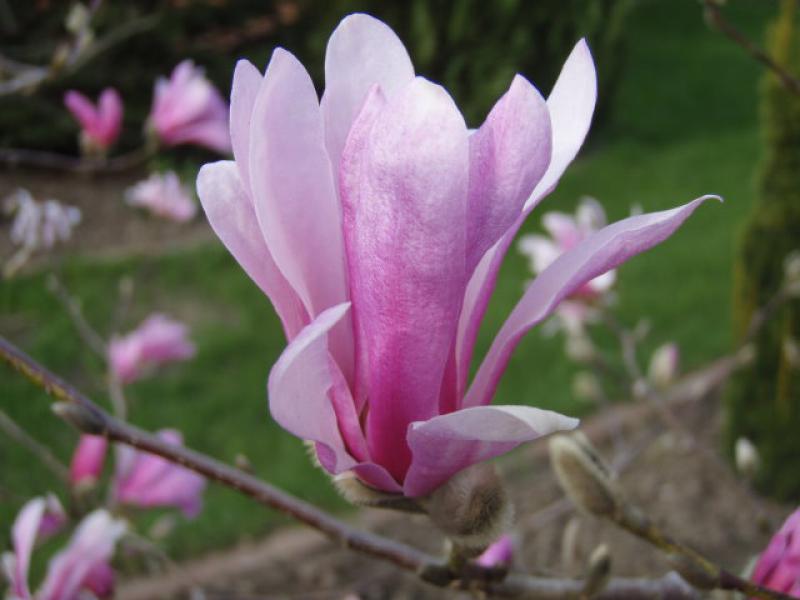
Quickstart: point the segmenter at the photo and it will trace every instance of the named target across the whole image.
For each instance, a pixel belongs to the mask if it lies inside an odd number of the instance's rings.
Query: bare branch
[[[796,78],[778,63],[764,50],[751,40],[742,32],[727,20],[720,9],[719,0],[702,0],[704,7],[704,16],[710,27],[717,30],[730,39],[756,60],[773,72],[787,90],[800,96],[800,79]]]
[[[120,172],[132,169],[146,162],[154,153],[154,149],[148,146],[144,146],[115,157],[104,159],[79,158],[72,156],[28,149],[0,148],[0,164],[10,167],[29,167],[40,168],[57,171],[63,171],[79,173]]]
[[[553,599],[578,598],[585,587],[582,580],[543,578],[513,573],[500,582],[496,578],[496,571],[469,563],[461,573],[454,573],[438,559],[409,546],[373,533],[358,530],[311,505],[247,473],[185,447],[170,445],[154,435],[114,418],[74,388],[30,358],[4,338],[0,337],[0,355],[4,361],[58,401],[61,408],[56,412],[87,433],[105,435],[108,439],[152,453],[192,470],[216,482],[236,490],[262,504],[279,511],[317,530],[344,547],[390,563],[404,570],[417,573],[423,580],[436,586],[482,591],[495,597]],[[604,591],[594,597],[603,600],[619,599],[636,600],[667,598],[686,600],[699,598],[698,592],[674,572],[657,579],[639,579],[617,578],[610,581]]]

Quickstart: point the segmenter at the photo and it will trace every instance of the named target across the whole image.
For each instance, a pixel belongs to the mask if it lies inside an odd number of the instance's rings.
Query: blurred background
[[[93,98],[109,84],[117,88],[126,104],[120,153],[138,148],[157,76],[167,76],[181,59],[192,58],[227,99],[235,60],[246,57],[262,69],[277,45],[298,55],[321,89],[324,48],[331,31],[347,13],[364,10],[386,21],[406,44],[419,74],[445,84],[474,128],[519,71],[546,96],[576,40],[587,37],[597,64],[601,99],[585,148],[555,191],[529,219],[524,231],[539,231],[541,210],[573,211],[581,196],[597,197],[612,221],[628,216],[634,206],[648,212],[678,205],[708,192],[724,196],[725,205],[704,207],[668,242],[621,268],[617,288],[619,314],[646,315],[652,328],[650,352],[658,340],[676,340],[688,371],[731,349],[760,297],[748,283],[756,270],[757,289],[770,290],[787,249],[800,241],[800,230],[776,234],[770,227],[788,223],[785,213],[773,208],[769,225],[759,224],[760,238],[746,237],[761,201],[774,133],[800,127],[796,96],[784,126],[769,120],[770,88],[761,65],[704,21],[702,3],[695,0],[412,0],[408,2],[167,0],[102,3],[93,21],[96,32],[116,32],[117,37],[81,67],[30,92],[0,96],[0,147],[78,155],[77,126],[62,104],[65,90],[76,89]],[[123,201],[125,190],[147,172],[144,165],[115,173],[71,173],[7,165],[0,169],[0,198],[22,186],[39,198],[53,197],[80,208],[84,218],[71,239],[57,251],[32,260],[17,276],[0,282],[0,332],[101,402],[106,399],[102,361],[86,350],[59,301],[45,289],[47,273],[55,270],[99,332],[127,331],[156,309],[190,324],[197,357],[128,387],[131,420],[145,428],[178,427],[188,443],[228,462],[245,455],[259,475],[311,501],[341,511],[347,510],[322,473],[311,467],[302,444],[276,426],[267,415],[265,376],[286,343],[272,308],[212,234],[202,216],[189,225],[164,222],[133,212]],[[534,329],[517,349],[500,387],[497,403],[527,403],[581,417],[595,411],[595,403],[574,393],[575,364],[564,357],[562,340]],[[777,393],[776,357],[770,354],[729,393],[731,433],[720,437],[725,449],[743,432],[755,439],[796,435],[799,403],[791,374]],[[263,534],[283,520],[230,491],[212,486],[206,494],[206,508],[195,523],[179,520],[165,547],[178,559]],[[0,0],[0,55],[16,61],[46,65],[62,41],[70,2]],[[0,397],[4,410],[67,460],[78,436],[54,417],[40,392],[6,370],[0,374]],[[0,436],[0,523],[8,524],[25,499],[56,486],[48,472],[17,445]],[[531,277],[525,259],[510,251],[481,332],[477,356],[481,356]],[[755,42],[768,45],[767,24],[779,14],[779,1],[731,0],[724,9],[726,17]],[[191,186],[200,165],[219,156],[199,148],[179,148],[150,160],[147,167],[172,168]],[[798,476],[766,469],[761,485],[781,498],[799,497]],[[784,249],[764,250],[766,268],[741,259],[741,247],[782,236]],[[782,464],[798,456],[796,445],[762,452],[767,463]],[[800,165],[800,148],[783,139],[784,171]],[[7,220],[0,222],[0,253],[12,253]],[[132,290],[130,305],[119,317],[119,282]],[[757,427],[748,416],[760,409],[767,414]],[[798,190],[790,180],[784,190]]]

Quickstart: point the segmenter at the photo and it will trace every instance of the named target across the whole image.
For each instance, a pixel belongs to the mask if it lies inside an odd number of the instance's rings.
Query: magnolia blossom
[[[514,555],[514,540],[510,534],[504,534],[498,540],[493,543],[476,559],[476,563],[485,567],[494,567],[509,566],[512,564]]]
[[[674,381],[678,374],[680,358],[680,352],[678,346],[673,341],[662,345],[655,350],[651,358],[648,370],[648,377],[652,383],[658,387],[666,387]]]
[[[788,518],[772,539],[757,561],[751,580],[772,590],[800,598],[800,509],[796,509]]]
[[[64,242],[70,239],[73,228],[81,222],[81,212],[78,208],[62,204],[58,200],[49,199],[42,202],[36,201],[26,189],[19,189],[6,200],[8,208],[14,211],[15,217],[11,228],[10,237],[13,243],[31,251],[39,249],[50,249],[58,242]]]
[[[107,511],[99,509],[86,516],[74,532],[69,545],[50,560],[44,581],[36,593],[31,593],[28,581],[28,573],[32,554],[35,544],[46,532],[47,521],[52,518],[50,502],[44,498],[35,498],[27,503],[20,512],[12,528],[13,551],[3,554],[3,568],[10,585],[10,598],[22,600],[79,600],[88,591],[98,597],[109,597],[113,589],[113,572],[109,563],[116,543],[126,529],[124,522],[113,518]]]
[[[197,211],[197,205],[193,199],[190,189],[183,185],[175,172],[169,171],[164,174],[154,173],[148,178],[136,184],[126,191],[126,200],[129,205],[145,209],[156,216],[179,222],[186,222],[194,218]]]
[[[126,446],[119,446],[112,494],[116,502],[147,508],[170,506],[179,508],[188,517],[193,517],[200,513],[202,505],[202,494],[206,485],[206,480],[192,471],[174,464],[156,455],[138,451]],[[158,431],[158,436],[167,443],[181,446],[183,442],[180,432],[169,429]]]
[[[542,218],[542,224],[549,236],[530,234],[521,236],[518,242],[518,250],[528,258],[531,271],[536,274],[541,273],[564,253],[572,249],[595,232],[606,226],[607,220],[603,207],[595,198],[583,197],[580,202],[574,215],[556,211],[546,212]],[[591,306],[592,302],[600,298],[611,289],[616,279],[615,270],[610,270],[585,283],[572,293],[569,299],[561,303],[557,311],[562,324],[568,332],[578,332],[585,322],[593,320],[595,312]]]
[[[64,103],[81,126],[81,135],[83,147],[89,150],[106,151],[116,142],[119,137],[122,125],[123,105],[120,96],[114,88],[105,88],[100,95],[96,106],[85,96],[77,91],[71,90],[64,95]]]
[[[188,326],[161,314],[153,314],[140,324],[138,328],[122,337],[114,337],[109,344],[108,359],[112,372],[121,382],[127,384],[139,379],[153,368],[172,362],[186,360],[194,356],[195,346],[188,338]]]
[[[228,128],[228,107],[217,89],[208,81],[201,68],[196,67],[191,60],[185,60],[176,66],[169,79],[159,78],[156,83],[149,122],[161,142],[169,147],[184,144],[197,144],[225,154],[231,151],[231,143]]]
[[[91,486],[98,480],[102,472],[108,443],[106,438],[102,436],[85,434],[80,437],[79,443],[72,457],[70,468],[70,483],[74,486]]]
[[[529,406],[489,406],[516,343],[532,327],[547,317],[563,299],[581,291],[592,280],[671,235],[705,198],[671,210],[627,219],[584,238],[540,273],[502,327],[469,386],[468,379],[476,336],[503,258],[525,216],[554,186],[578,151],[587,132],[596,99],[596,73],[586,42],[578,42],[547,101],[524,77],[517,75],[479,129],[471,133],[446,90],[416,74],[404,46],[388,26],[372,17],[358,13],[345,18],[329,39],[325,61],[325,90],[320,103],[308,72],[290,52],[276,48],[264,75],[246,60],[236,64],[231,97],[231,135],[235,160],[205,165],[197,178],[200,199],[212,227],[244,269],[273,302],[290,343],[270,373],[268,388],[270,411],[277,422],[294,435],[314,443],[320,464],[333,475],[351,470],[367,486],[411,497],[425,496],[462,470],[550,432],[576,427],[577,419]]]

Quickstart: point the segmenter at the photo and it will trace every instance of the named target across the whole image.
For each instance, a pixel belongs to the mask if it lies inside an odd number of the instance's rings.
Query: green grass
[[[730,291],[732,252],[736,232],[752,201],[751,176],[759,154],[756,126],[756,82],[760,68],[728,41],[704,28],[695,0],[644,1],[629,24],[631,42],[628,70],[608,124],[590,139],[587,153],[572,167],[542,209],[573,209],[579,196],[589,193],[602,201],[613,220],[625,216],[634,202],[648,211],[674,206],[708,192],[725,196],[726,204],[704,206],[671,240],[622,268],[618,287],[621,315],[652,318],[652,341],[677,340],[687,365],[697,365],[730,347]],[[69,288],[81,298],[92,321],[105,329],[111,320],[117,282],[125,275],[136,276],[136,306],[126,325],[133,325],[150,310],[160,310],[190,322],[199,351],[197,358],[130,387],[133,421],[147,428],[176,427],[184,431],[188,443],[229,462],[239,453],[247,455],[260,475],[300,496],[328,507],[344,508],[319,471],[311,467],[300,442],[278,428],[268,417],[265,396],[266,375],[285,343],[270,305],[217,243],[208,247],[156,259],[131,259],[112,264],[68,259],[61,274]],[[0,293],[0,330],[58,373],[62,373],[100,401],[105,401],[100,362],[84,349],[56,301],[44,289],[43,275],[3,282]],[[513,357],[498,393],[498,403],[528,403],[572,413],[588,410],[570,395],[572,367],[562,356],[560,339],[546,339],[535,330],[524,340]],[[280,520],[232,492],[212,486],[206,494],[206,509],[196,523],[181,523],[167,546],[180,557],[263,532]],[[51,415],[43,394],[9,372],[2,373],[2,407],[67,460],[77,436]],[[0,438],[0,523],[5,528],[24,499],[57,487],[45,471],[21,449]],[[506,261],[478,343],[482,353],[521,292],[527,275],[524,261],[513,252]],[[753,34],[760,32],[767,9],[752,4],[732,9],[731,16]],[[525,229],[534,230],[540,221],[535,214]]]

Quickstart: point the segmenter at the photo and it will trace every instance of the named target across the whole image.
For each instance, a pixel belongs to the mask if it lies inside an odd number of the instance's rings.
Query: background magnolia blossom
[[[123,106],[119,93],[113,88],[106,88],[101,92],[96,106],[84,95],[74,90],[70,90],[65,94],[64,103],[81,126],[82,145],[88,150],[106,151],[118,140],[122,128]]]
[[[197,205],[193,199],[190,189],[182,184],[177,174],[173,171],[168,171],[164,173],[153,173],[146,179],[137,183],[126,191],[126,200],[129,205],[144,209],[156,216],[178,222],[187,222],[195,217],[197,210]]]
[[[163,144],[169,146],[188,144],[200,145],[224,154],[230,152],[231,144],[228,128],[228,108],[217,89],[209,82],[200,68],[196,67],[192,61],[186,59],[175,67],[169,79],[161,78],[156,82],[153,103],[149,118],[150,126]]]
[[[345,18],[329,39],[325,62],[325,91],[320,102],[308,73],[292,54],[277,48],[263,76],[247,61],[238,62],[231,94],[231,136],[235,161],[205,165],[198,178],[198,193],[211,225],[241,265],[274,303],[290,343],[269,376],[269,399],[272,416],[291,433],[314,442],[321,465],[332,474],[350,470],[372,487],[413,497],[426,495],[463,469],[547,433],[576,426],[576,419],[531,407],[489,405],[513,349],[527,330],[547,317],[562,301],[623,261],[667,238],[705,198],[673,210],[629,218],[585,238],[540,273],[501,329],[468,389],[468,375],[475,339],[505,253],[526,216],[554,186],[579,149],[588,130],[596,99],[596,76],[589,49],[582,40],[569,57],[547,102],[526,79],[518,75],[473,135],[446,90],[416,75],[403,44],[384,23],[363,14]]]

